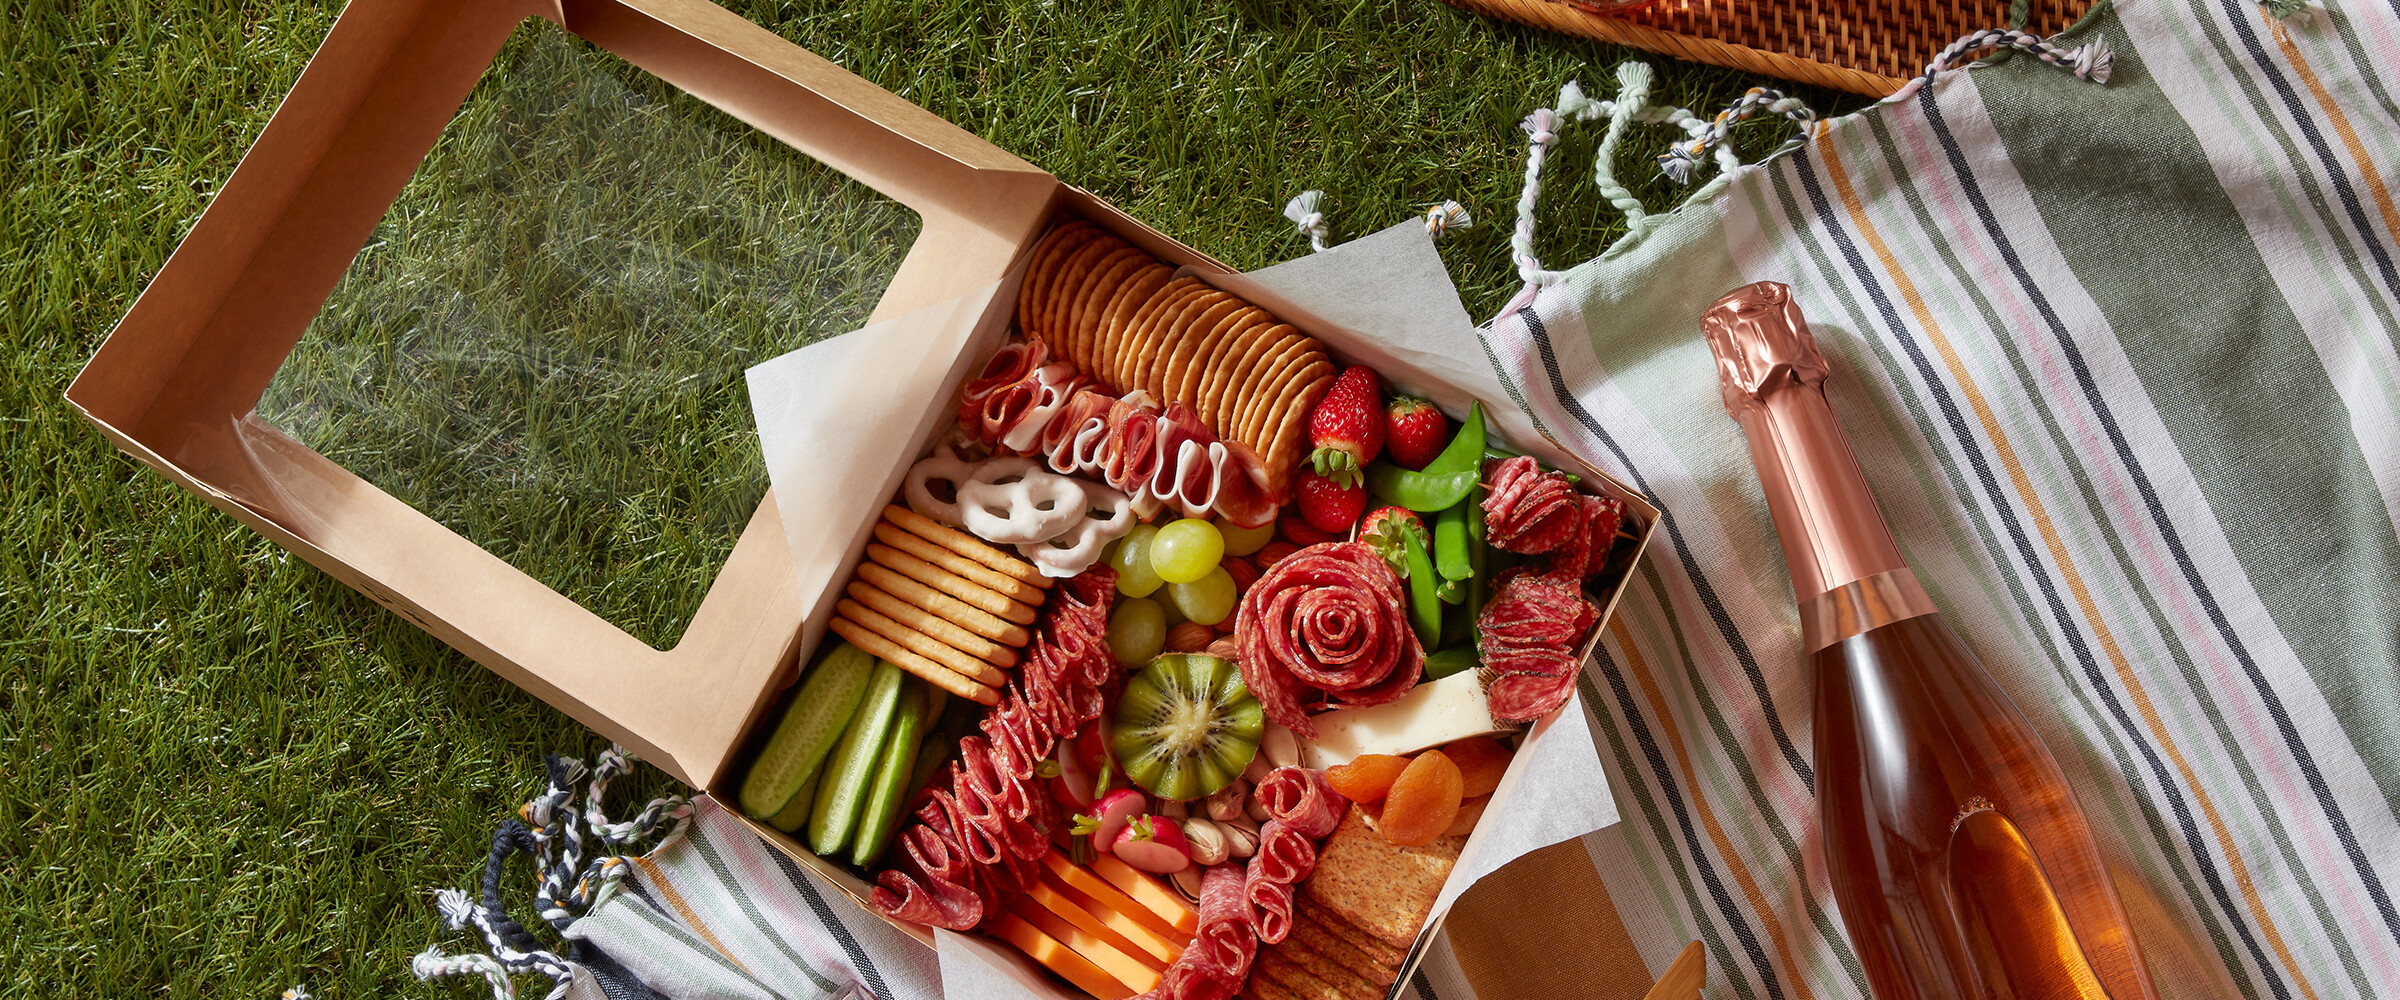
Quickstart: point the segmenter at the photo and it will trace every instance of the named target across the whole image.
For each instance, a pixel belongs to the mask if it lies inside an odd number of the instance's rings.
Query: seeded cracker
[[[1360,811],[1353,806],[1320,851],[1317,864],[1303,891],[1307,896],[1369,936],[1404,952],[1410,947],[1427,917],[1467,838],[1448,835],[1422,847],[1406,848],[1393,845],[1367,826]]]

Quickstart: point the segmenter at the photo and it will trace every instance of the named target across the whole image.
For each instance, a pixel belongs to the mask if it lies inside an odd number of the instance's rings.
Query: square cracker
[[[1368,827],[1359,809],[1353,806],[1320,850],[1317,864],[1305,886],[1306,896],[1368,935],[1404,951],[1411,946],[1424,923],[1467,838],[1447,835],[1425,846],[1412,848],[1396,846]]]
[[[1277,955],[1279,964],[1295,965],[1317,980],[1331,987],[1344,1000],[1379,1000],[1392,980],[1396,979],[1397,967],[1387,968],[1365,959],[1362,953],[1352,949],[1345,953],[1350,959],[1339,959],[1301,939],[1296,920],[1292,932],[1284,941],[1261,953],[1262,965],[1268,954]],[[1328,936],[1318,929],[1317,941],[1325,941]]]
[[[1289,995],[1304,1000],[1360,1000],[1349,991],[1319,976],[1278,947],[1268,947],[1259,953],[1250,971],[1252,980],[1263,978],[1284,988]]]
[[[1315,905],[1300,901],[1296,904],[1292,932],[1279,947],[1293,952],[1305,963],[1338,967],[1365,984],[1373,997],[1380,997],[1395,979],[1407,953],[1353,933],[1336,930],[1327,923]],[[1338,983],[1330,973],[1311,966],[1318,976]],[[1353,938],[1378,947],[1371,951]]]

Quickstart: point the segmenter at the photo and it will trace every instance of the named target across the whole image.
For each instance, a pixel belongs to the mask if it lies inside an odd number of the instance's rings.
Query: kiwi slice
[[[1195,800],[1220,790],[1242,774],[1255,755],[1264,724],[1263,708],[1246,686],[1234,661],[1203,653],[1175,653],[1158,656],[1127,682],[1114,718],[1113,751],[1128,777],[1138,786],[1165,800]]]

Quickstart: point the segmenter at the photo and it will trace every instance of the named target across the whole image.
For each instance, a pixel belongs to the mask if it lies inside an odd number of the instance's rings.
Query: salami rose
[[[1236,636],[1242,677],[1270,717],[1305,738],[1317,735],[1306,713],[1310,707],[1361,707],[1387,703],[1404,695],[1421,673],[1424,650],[1406,620],[1400,580],[1372,549],[1359,543],[1335,542],[1311,546],[1283,559],[1260,576],[1241,600]]]
[[[1490,487],[1483,504],[1489,543],[1507,551],[1528,554],[1549,552],[1568,544],[1571,538],[1585,529],[1586,518],[1576,493],[1564,473],[1540,470],[1532,457],[1521,456],[1490,463],[1485,470]]]

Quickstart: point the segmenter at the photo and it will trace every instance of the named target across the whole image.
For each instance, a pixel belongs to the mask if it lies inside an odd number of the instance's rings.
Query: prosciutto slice
[[[1019,455],[1040,454],[1054,473],[1094,475],[1125,494],[1145,518],[1168,506],[1187,517],[1220,515],[1238,526],[1257,527],[1270,523],[1286,494],[1268,488],[1270,478],[1258,458],[1245,447],[1218,439],[1197,414],[1180,402],[1162,409],[1142,390],[1115,398],[1095,389],[1093,381],[1065,360],[1053,360],[1040,342],[1017,342],[1006,345],[962,391],[959,420],[969,436],[998,452]]]
[[[1324,772],[1316,769],[1290,766],[1276,769],[1257,786],[1255,793],[1273,823],[1279,823],[1308,838],[1321,839],[1331,835],[1348,804],[1346,799],[1333,789]]]

